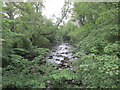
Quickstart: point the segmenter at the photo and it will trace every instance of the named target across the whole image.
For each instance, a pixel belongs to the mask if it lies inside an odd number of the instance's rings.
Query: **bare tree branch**
[[[64,7],[63,5],[62,15],[61,19],[56,22],[58,22],[56,26],[59,27],[63,20],[67,15],[69,11],[70,5],[69,7],[70,3],[71,2],[65,2]]]

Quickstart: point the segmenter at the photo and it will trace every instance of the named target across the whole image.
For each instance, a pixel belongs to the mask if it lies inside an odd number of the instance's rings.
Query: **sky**
[[[43,14],[44,15],[48,18],[52,18],[53,14],[57,17],[60,17],[61,12],[61,8],[62,8],[64,4],[64,0],[45,0],[44,4],[45,6],[45,10],[44,8],[42,12]]]

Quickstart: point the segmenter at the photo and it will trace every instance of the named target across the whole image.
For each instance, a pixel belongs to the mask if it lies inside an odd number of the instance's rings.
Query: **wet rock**
[[[47,80],[47,84],[51,84],[53,83],[49,80]]]
[[[52,54],[52,57],[57,56],[54,54]]]
[[[59,70],[63,70],[64,69],[58,68]]]
[[[73,60],[74,59],[80,58],[77,56],[73,56]]]
[[[60,61],[60,59],[55,59],[56,61]]]
[[[64,63],[64,60],[61,60],[61,63]]]
[[[54,52],[56,52],[56,50],[51,51]]]
[[[75,57],[76,56],[73,56],[73,60]]]
[[[59,67],[62,68],[67,68],[71,67],[67,64],[69,63],[63,63],[59,64]]]
[[[63,63],[59,64],[59,66],[65,66],[65,64],[61,64]]]
[[[67,54],[68,54],[68,52],[64,53]]]
[[[69,43],[66,43],[66,45],[69,45]]]
[[[69,58],[68,57],[64,57],[64,60],[69,60]]]
[[[64,64],[60,64],[59,63],[58,68],[64,69],[65,67],[65,65]]]
[[[68,65],[66,65],[65,68],[70,68],[70,66]]]
[[[61,50],[63,48],[61,47],[58,49]]]
[[[53,83],[51,82],[53,81],[47,80],[46,83],[46,90],[50,90],[51,87]]]
[[[69,63],[64,63],[65,66],[69,65],[67,64]]]
[[[64,70],[62,68],[58,67],[55,68],[58,70]]]
[[[57,55],[57,57],[64,57],[61,55]]]
[[[59,53],[61,54],[65,54],[65,52],[61,52],[63,53]]]
[[[61,53],[56,53],[57,55]]]
[[[49,56],[48,60],[49,59],[53,59],[53,56]]]
[[[68,49],[66,46],[65,49]]]
[[[65,60],[61,60],[61,63],[67,63],[69,62]]]
[[[80,58],[80,56],[75,56],[76,58]]]

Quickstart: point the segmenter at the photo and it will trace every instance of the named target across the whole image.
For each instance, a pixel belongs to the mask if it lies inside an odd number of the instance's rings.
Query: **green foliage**
[[[118,42],[118,30],[119,30],[117,25],[118,13],[117,15],[118,10],[114,5],[113,3],[93,3],[75,3],[75,7],[73,9],[75,14],[74,14],[73,18],[77,21],[76,24],[77,25],[78,25],[81,27],[78,27],[70,31],[69,31],[67,35],[70,37],[70,41],[74,42],[74,46],[75,45],[77,46],[77,50],[79,51],[83,50],[87,53],[95,53],[97,54],[104,53],[104,48],[110,44],[114,44],[117,40]],[[82,17],[82,18],[80,17],[81,15],[87,17],[85,18],[89,18],[89,15],[93,15],[92,19],[90,19],[88,20]],[[85,25],[81,24],[79,25],[79,21],[81,22],[82,19],[84,24]],[[109,4],[113,5],[114,8],[109,8]],[[84,8],[85,9],[80,9],[80,8]],[[108,7],[106,6],[107,4],[108,6]],[[94,10],[92,9],[95,8]],[[101,12],[100,10],[101,8]],[[99,7],[96,7],[97,6]],[[86,20],[83,20],[84,19]]]
[[[35,87],[34,88],[42,87],[43,89],[43,84],[45,83],[41,82],[40,81],[40,77],[39,79],[40,75],[36,74],[31,74],[33,75],[28,74],[30,75],[21,74],[15,75],[17,74],[11,74],[11,75],[4,77],[3,78],[4,83],[3,81],[3,87],[6,88],[11,88],[9,87],[16,88],[24,88],[22,87],[27,88]],[[7,79],[10,78],[9,80]]]
[[[74,62],[75,64],[78,63],[76,64],[80,66],[77,69],[77,76],[78,76],[76,80],[82,80],[82,82],[88,84],[87,86],[90,88],[95,87],[106,88],[110,87],[108,88],[117,88],[118,86],[118,81],[119,83],[118,79],[119,75],[118,76],[119,72],[119,58],[116,56],[104,55],[100,56],[94,54],[88,55],[83,57],[76,62]]]
[[[120,48],[119,50],[119,44],[113,43],[115,44],[109,44],[104,48],[104,52],[109,54],[113,53],[118,54],[120,51],[119,52]]]
[[[73,30],[77,28],[77,26],[73,25],[70,21],[73,21],[71,20],[67,23],[67,24],[60,27],[60,29],[58,29],[56,36],[57,39],[55,40],[61,40],[61,39],[65,40],[69,40],[70,39],[68,33]]]
[[[34,42],[35,47],[36,46],[40,46],[39,47],[43,45],[48,45],[46,44],[50,43],[48,39],[42,36],[38,37]]]
[[[42,16],[42,10],[43,6],[42,2],[29,2],[25,3],[21,2],[5,2],[3,6],[2,35],[2,39],[0,39],[2,42],[2,64],[3,62],[2,70],[3,78],[2,76],[3,81],[2,85],[3,89],[10,88],[48,88],[46,87],[55,88],[119,88],[120,81],[119,80],[119,76],[120,70],[119,72],[120,65],[119,60],[120,56],[118,36],[119,36],[118,31],[119,30],[118,25],[118,7],[117,3],[109,2],[96,3],[90,2],[89,3],[85,2],[84,3],[76,2],[74,3],[73,12],[71,19],[65,25],[61,25],[56,32],[57,27],[52,23],[52,20],[48,19],[44,16]],[[71,62],[75,70],[70,70],[69,68],[61,70],[56,69],[57,65],[55,65],[45,61],[46,57],[50,52],[48,48],[42,48],[46,46],[48,47],[51,43],[55,42],[55,40],[68,40],[72,42],[76,49],[74,51],[75,56],[80,58]],[[1,74],[1,67],[0,72]]]
[[[44,56],[45,56],[50,52],[48,52],[49,50],[47,49],[39,48],[35,50],[34,48],[33,53],[37,53],[39,55],[35,57],[32,61],[28,59],[26,59],[22,56],[16,54],[16,55],[14,54],[10,55],[9,65],[6,66],[8,67],[3,68],[3,88],[13,87],[14,89],[15,87],[19,88],[28,87],[26,88],[33,87],[43,87],[44,83],[45,82],[41,82],[43,81],[41,80],[45,78],[42,76],[41,75],[45,73],[46,70],[48,70],[47,66],[48,68],[47,64],[44,66],[40,66],[39,64],[41,63],[42,64]],[[15,49],[17,50],[21,51],[20,50],[24,52],[24,50],[20,49]],[[43,78],[38,79],[40,78],[38,77],[43,77]]]
[[[46,45],[46,46],[50,43],[52,43],[55,39],[55,35],[56,29],[55,31],[56,26],[54,25],[53,25],[52,21],[43,16],[42,17],[41,11],[43,7],[42,3],[40,2],[33,2],[29,3],[17,2],[18,3],[12,2],[5,2],[3,6],[3,13],[2,27],[3,31],[2,32],[2,41],[3,39],[2,48],[3,53],[2,57],[3,77],[3,88],[12,88],[10,87],[17,88],[21,88],[25,87],[29,88],[33,87],[38,88],[43,88],[47,87],[44,85],[46,85],[44,80],[46,80],[47,76],[41,76],[44,74],[50,69],[52,70],[52,66],[49,65],[49,68],[48,66],[45,62],[44,60],[45,58],[49,53],[49,49],[41,48],[42,46]]]
[[[73,77],[73,73],[70,71],[66,69],[60,72],[61,73],[53,74],[52,77],[53,79],[58,81],[63,79],[66,80],[71,80],[75,77]]]
[[[74,79],[77,84],[77,86],[80,82],[81,81],[83,85],[77,87],[96,88],[118,88],[119,86],[119,61],[119,53],[120,53],[119,49],[119,45],[118,36],[119,36],[118,31],[118,13],[118,8],[117,3],[98,3],[81,3],[77,2],[75,3],[74,4],[73,12],[74,11],[72,18],[74,20],[70,22],[78,27],[74,28],[73,27],[70,31],[68,28],[60,28],[64,30],[62,31],[68,31],[62,37],[67,36],[69,37],[71,42],[76,46],[76,50],[74,52],[77,57],[80,57],[80,59],[73,61],[73,65],[77,68],[76,72],[73,76],[77,77],[75,78]],[[63,27],[67,27],[67,24],[63,26]]]

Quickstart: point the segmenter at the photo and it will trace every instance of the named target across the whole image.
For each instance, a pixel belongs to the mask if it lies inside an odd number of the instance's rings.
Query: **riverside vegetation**
[[[78,2],[74,2],[74,7],[71,9],[72,13],[71,19],[65,24],[59,26],[59,29],[54,22],[53,24],[52,19],[48,19],[42,15],[42,9],[44,6],[42,2],[25,2],[27,3],[19,2],[6,2],[2,3],[3,7],[2,14],[2,39],[1,37],[2,45],[2,66],[0,70],[2,70],[2,89],[11,88],[17,88],[15,89],[24,88],[120,88],[120,79],[119,75],[120,63],[119,61],[120,57],[120,50],[119,45],[120,41],[118,40],[119,36],[118,29],[119,31],[118,24],[118,10],[119,6],[118,3],[110,2],[106,2],[96,3],[88,2],[84,3]],[[69,42],[76,48],[71,52],[78,58],[70,61],[69,65],[76,67],[73,71],[68,68],[65,68],[61,70],[54,68],[59,65],[46,61],[46,57],[50,55],[51,47],[57,41],[64,41],[64,40]]]

